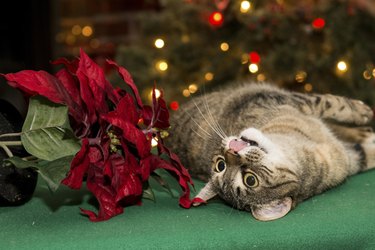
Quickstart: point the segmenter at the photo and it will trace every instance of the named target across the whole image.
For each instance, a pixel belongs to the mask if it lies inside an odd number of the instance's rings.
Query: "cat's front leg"
[[[310,100],[309,104],[312,114],[318,117],[326,119],[332,119],[341,122],[346,123],[350,123],[358,125],[364,125],[369,123],[373,116],[373,112],[372,109],[361,101],[357,100],[351,99],[344,97],[327,94],[325,95],[310,95]]]

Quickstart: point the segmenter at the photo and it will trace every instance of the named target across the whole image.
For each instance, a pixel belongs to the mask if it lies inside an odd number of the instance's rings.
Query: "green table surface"
[[[93,223],[80,214],[79,208],[95,209],[91,202],[92,196],[85,188],[78,191],[62,187],[53,195],[40,181],[32,200],[20,207],[0,207],[0,249],[253,249],[375,249],[375,171],[370,171],[350,178],[342,185],[304,202],[282,219],[269,222],[257,222],[248,212],[238,211],[218,200],[212,201],[208,205],[190,209],[184,209],[178,206],[178,197],[172,197],[165,191],[156,186],[155,191],[156,201],[144,200],[141,206],[126,207],[124,213],[105,222]],[[205,184],[195,180],[196,189],[198,190]]]

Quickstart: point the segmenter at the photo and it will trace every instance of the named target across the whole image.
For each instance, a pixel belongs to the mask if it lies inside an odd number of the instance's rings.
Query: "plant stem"
[[[18,132],[20,133],[9,133],[0,135],[0,138],[5,137],[10,137],[21,136],[22,132]]]
[[[0,147],[3,148],[3,149],[9,158],[14,156],[13,155],[12,153],[6,145],[2,144],[0,144]]]

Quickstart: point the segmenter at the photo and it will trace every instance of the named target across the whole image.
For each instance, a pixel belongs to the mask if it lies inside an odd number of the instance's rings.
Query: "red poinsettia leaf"
[[[142,113],[142,117],[143,121],[146,126],[152,127],[151,124],[153,117],[153,110],[151,106],[145,105],[144,107],[143,105]]]
[[[141,160],[141,164],[142,178],[148,178],[149,174],[152,172],[156,169],[161,168],[166,170],[172,174],[172,176],[175,176],[178,181],[179,184],[183,191],[183,193],[180,197],[179,202],[180,205],[185,208],[189,208],[191,205],[189,184],[190,178],[186,178],[181,172],[170,163],[166,161],[155,155],[151,155],[146,158]]]
[[[111,66],[115,67],[121,77],[124,81],[131,89],[132,90],[135,97],[138,105],[139,107],[143,107],[143,104],[137,88],[129,72],[124,68],[119,66],[114,62],[110,60],[107,60],[107,63]]]
[[[158,136],[158,142],[159,142],[157,146],[158,148],[159,154],[167,154],[171,161],[172,165],[179,169],[181,173],[188,181],[193,187],[194,185],[194,184],[188,171],[183,165],[180,160],[178,156],[167,148],[164,144],[163,140],[160,135],[159,133]]]
[[[136,148],[140,158],[144,158],[150,154],[151,146],[151,144],[144,133],[137,127],[129,122],[125,120],[120,117],[118,117],[112,112],[109,113],[105,115],[102,115],[102,118],[114,126],[119,127],[122,131],[122,138],[134,145]]]
[[[33,95],[39,94],[47,98],[53,102],[58,103],[64,103],[62,92],[65,90],[58,79],[48,73],[44,71],[24,70],[16,73],[0,74],[5,77],[9,84],[13,87],[18,88],[28,94]]]
[[[157,99],[155,91],[156,87],[154,86],[152,94],[152,107],[146,106],[144,106],[142,112],[143,112],[142,116],[144,120],[145,125],[149,127],[161,129],[166,129],[170,127],[169,118],[169,112],[166,103],[163,98],[162,93]]]
[[[75,60],[70,61],[65,58],[60,58],[50,62],[54,65],[60,65],[60,64],[65,66],[65,67],[71,74],[75,74],[76,70],[77,71],[79,60],[77,59],[73,59]]]
[[[112,164],[113,178],[111,179],[111,183],[112,187],[116,190],[116,202],[119,202],[130,197],[141,197],[143,189],[143,186],[140,178],[137,173],[137,171],[139,168],[139,164],[137,160],[134,155],[132,155],[124,146],[124,150],[125,158],[118,154],[115,154],[111,156],[110,160]]]
[[[86,180],[88,190],[92,192],[98,201],[99,203],[99,208],[98,215],[91,211],[81,209],[82,212],[89,216],[89,220],[96,222],[110,219],[112,217],[122,213],[123,209],[116,201],[116,193],[114,189],[106,182],[101,168],[97,166],[91,166],[88,172],[87,182]]]
[[[80,189],[82,184],[83,179],[89,167],[90,163],[90,161],[87,154],[88,154],[89,150],[89,143],[87,138],[82,139],[82,145],[80,151],[76,154],[71,163],[71,167],[67,177],[66,178],[62,180],[62,184],[68,186],[73,189]]]
[[[118,117],[124,120],[129,122],[134,125],[138,125],[137,124],[140,118],[140,113],[137,108],[132,97],[128,94],[127,94],[120,100],[115,110],[111,112],[110,111],[111,115]]]
[[[81,72],[89,79],[88,83],[96,99],[99,104],[97,107],[98,109],[100,105],[103,105],[103,96],[107,97],[112,103],[117,104],[119,100],[118,95],[117,97],[116,92],[111,84],[107,80],[105,76],[104,70],[98,65],[81,49],[80,52],[80,56],[79,65],[77,71]]]

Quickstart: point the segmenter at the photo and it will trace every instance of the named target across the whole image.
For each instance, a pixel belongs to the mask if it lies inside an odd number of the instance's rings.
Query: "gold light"
[[[194,84],[190,84],[188,88],[188,89],[191,94],[195,93],[198,89],[198,88],[197,84],[193,83]]]
[[[258,74],[257,76],[257,80],[261,82],[265,81],[266,80],[266,76],[263,74]]]
[[[295,77],[295,80],[300,83],[304,82],[306,80],[307,74],[305,71],[298,71]]]
[[[168,68],[168,63],[164,60],[159,60],[156,64],[156,69],[158,69],[160,71],[166,71]]]
[[[152,138],[151,142],[151,146],[154,147],[156,147],[158,144],[157,138]]]
[[[307,82],[304,86],[304,90],[307,92],[311,92],[313,88],[312,84],[308,83]]]
[[[164,47],[165,43],[163,39],[159,38],[155,40],[154,43],[155,47],[160,49]]]
[[[250,10],[251,6],[251,3],[250,2],[245,0],[246,1],[242,1],[240,7],[240,12],[242,13],[246,13]]]
[[[373,77],[372,76],[371,73],[367,70],[366,69],[363,73],[363,75],[364,79],[369,80]]]
[[[337,69],[341,72],[346,72],[348,70],[348,66],[346,62],[344,61],[339,61],[337,64]]]
[[[226,51],[230,50],[229,49],[229,44],[225,42],[224,42],[220,44],[220,49],[225,52]]]
[[[190,92],[188,89],[184,89],[182,93],[184,97],[189,97],[191,93]]]
[[[159,89],[155,89],[155,97],[158,98],[161,96],[161,91]],[[152,99],[153,91],[154,90],[151,90],[150,95],[150,99]]]
[[[75,35],[80,35],[82,31],[82,29],[80,25],[74,25],[71,30],[72,34]]]
[[[88,26],[84,26],[82,29],[82,35],[86,37],[90,37],[93,33],[93,28],[91,26],[87,25]]]
[[[208,81],[212,81],[214,77],[214,74],[211,72],[207,72],[204,77],[205,77],[205,80]]]
[[[252,73],[254,73],[258,72],[259,68],[257,64],[251,63],[253,64],[250,64],[248,68],[250,69],[248,70]]]

